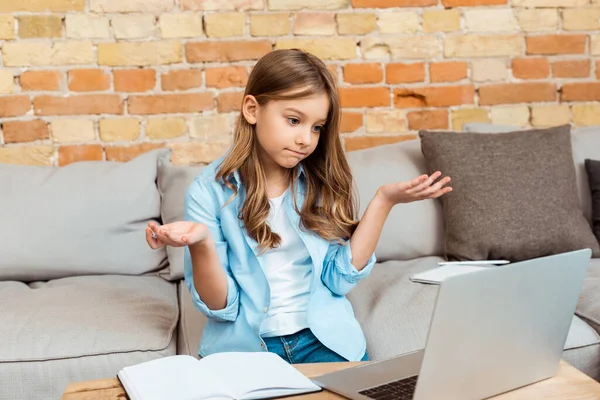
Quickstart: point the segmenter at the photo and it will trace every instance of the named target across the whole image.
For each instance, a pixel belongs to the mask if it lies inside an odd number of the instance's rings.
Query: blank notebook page
[[[223,388],[218,386],[213,374],[194,357],[181,355],[162,358],[148,362],[124,368],[128,383],[133,385],[134,393],[130,393],[131,400],[163,400],[167,399],[188,400],[200,399],[209,394],[218,394],[223,392]]]
[[[213,354],[204,359],[212,372],[223,380],[228,387],[232,387],[238,394],[242,395],[251,391],[269,388],[278,389],[320,389],[314,383],[274,353],[265,352],[247,353],[226,352]]]

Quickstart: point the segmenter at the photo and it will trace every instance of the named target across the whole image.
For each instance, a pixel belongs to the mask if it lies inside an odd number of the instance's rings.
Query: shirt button
[[[264,313],[267,313],[268,311],[268,307],[264,307],[263,310]]]
[[[265,347],[265,344],[261,342],[261,346],[264,350]]]

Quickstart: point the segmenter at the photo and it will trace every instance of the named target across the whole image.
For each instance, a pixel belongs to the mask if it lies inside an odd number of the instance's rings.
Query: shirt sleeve
[[[349,241],[343,244],[333,243],[330,244],[325,258],[321,278],[323,282],[334,294],[342,296],[348,293],[360,280],[369,275],[376,261],[375,254],[372,254],[364,268],[358,271],[352,263],[352,255]]]
[[[195,307],[202,313],[208,317],[223,321],[236,321],[239,309],[239,288],[231,272],[228,257],[228,245],[223,234],[218,216],[219,204],[210,183],[197,177],[188,188],[185,199],[185,211],[184,220],[205,224],[208,228],[215,243],[219,259],[227,275],[227,303],[224,309],[212,310],[203,302],[195,288],[193,278],[191,257],[188,246],[184,247],[184,277]]]

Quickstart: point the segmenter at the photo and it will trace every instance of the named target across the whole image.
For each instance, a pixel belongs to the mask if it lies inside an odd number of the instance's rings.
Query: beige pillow
[[[450,260],[507,259],[511,261],[518,261],[590,247],[597,258],[600,254],[600,248],[579,206],[570,135],[570,125],[544,129],[537,129],[484,135],[476,133],[469,133],[420,131],[421,145],[430,172],[438,170],[452,178],[453,191],[441,198],[445,229],[445,255]]]

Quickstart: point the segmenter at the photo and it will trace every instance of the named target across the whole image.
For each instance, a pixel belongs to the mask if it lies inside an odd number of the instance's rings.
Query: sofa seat
[[[176,354],[176,337],[175,330],[179,315],[176,285],[156,276],[135,276],[102,275],[71,277],[43,282],[26,283],[14,281],[0,281],[0,375],[2,383],[0,387],[0,398],[8,398],[16,400],[49,399],[59,399],[68,383],[112,377],[123,367],[153,359]]]
[[[425,348],[427,334],[437,295],[438,286],[412,283],[408,278],[412,274],[437,267],[437,262],[444,259],[437,257],[425,257],[407,261],[387,261],[376,265],[370,276],[361,281],[348,295],[367,339],[368,351],[372,359],[379,360]],[[600,359],[600,336],[592,327],[577,316],[574,317],[565,346],[563,358],[585,373],[596,379],[600,379],[600,369],[598,363]],[[597,278],[600,283],[600,260],[593,259],[592,271],[598,266]],[[588,281],[594,277],[589,275],[586,285],[588,288]],[[595,297],[600,296],[600,291],[596,290]]]

